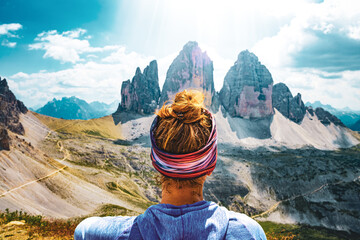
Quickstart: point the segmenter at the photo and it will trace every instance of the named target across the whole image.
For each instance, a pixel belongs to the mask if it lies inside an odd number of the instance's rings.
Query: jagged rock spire
[[[259,62],[258,58],[252,53],[247,50],[240,52],[237,60],[225,76],[224,83],[219,95],[221,103],[231,116],[235,117],[235,116],[247,118],[261,118],[273,115],[272,100],[272,92],[273,80],[271,75],[267,68]]]
[[[136,113],[150,114],[154,112],[157,107],[160,95],[160,91],[158,75],[158,69],[156,60],[153,60],[144,70],[143,74],[138,66],[136,70],[135,75],[130,82],[130,80],[124,81],[121,88],[121,102],[119,106],[118,111],[130,111]]]
[[[172,98],[176,93],[185,89],[196,89],[202,91],[205,96],[205,105],[209,107],[212,103],[215,92],[213,76],[213,63],[206,52],[202,52],[196,41],[189,41],[183,48],[168,69],[165,82],[162,90],[160,102],[160,106],[167,100]]]

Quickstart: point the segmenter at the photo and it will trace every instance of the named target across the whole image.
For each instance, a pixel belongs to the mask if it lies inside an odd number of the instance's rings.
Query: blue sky
[[[207,52],[214,63],[214,77],[216,90],[220,90],[226,73],[233,64],[239,52],[248,49],[256,54],[272,73],[275,82],[285,82],[294,94],[300,92],[305,102],[318,100],[338,108],[349,107],[360,111],[360,2],[356,0],[331,0],[327,1],[297,0],[256,0],[252,1],[232,0],[127,0],[123,1],[107,0],[54,0],[50,1],[2,0],[0,4],[0,76],[7,78],[10,86],[18,98],[24,101],[27,106],[39,106],[54,98],[74,95],[89,101],[102,101],[107,103],[120,99],[121,82],[132,77],[138,65],[142,70],[152,59],[158,59],[160,87],[162,87],[168,67],[187,41],[197,41],[202,50]]]

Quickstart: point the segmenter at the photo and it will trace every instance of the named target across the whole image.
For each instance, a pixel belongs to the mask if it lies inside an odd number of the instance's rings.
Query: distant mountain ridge
[[[351,129],[355,131],[359,131],[360,133],[360,118],[357,122],[350,126]]]
[[[353,130],[358,131],[356,127],[356,122],[360,120],[360,111],[356,111],[351,109],[347,107],[343,109],[337,109],[327,104],[323,104],[319,101],[316,101],[313,103],[308,102],[304,105],[308,106],[312,106],[314,109],[320,107],[334,115],[341,120],[344,124],[344,125]]]
[[[102,117],[110,114],[115,111],[117,106],[117,102],[115,102],[108,104],[96,101],[89,104],[84,100],[78,98],[74,96],[70,97],[64,97],[60,100],[55,99],[55,98],[47,103],[42,107],[36,110],[35,112],[45,115],[58,118],[69,119],[80,119],[85,120]]]

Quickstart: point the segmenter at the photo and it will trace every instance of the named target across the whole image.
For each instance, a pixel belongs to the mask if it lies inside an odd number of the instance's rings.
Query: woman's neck
[[[175,186],[168,185],[164,190],[164,186],[163,188],[162,195],[162,199],[161,203],[174,205],[179,206],[187,204],[192,204],[203,200],[203,186],[199,186],[194,188],[192,187],[183,187],[179,188]]]

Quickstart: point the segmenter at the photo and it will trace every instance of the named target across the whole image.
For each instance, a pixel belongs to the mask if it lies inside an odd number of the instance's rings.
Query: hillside
[[[134,178],[130,179],[131,173],[119,167],[113,167],[111,160],[113,151],[127,156],[131,151],[121,146],[115,145],[110,141],[105,141],[89,137],[82,133],[80,137],[78,133],[79,128],[75,128],[75,136],[68,133],[58,133],[50,130],[36,118],[34,114],[30,112],[20,116],[25,129],[25,135],[21,137],[17,135],[9,134],[12,140],[11,151],[0,151],[0,158],[6,168],[0,168],[0,178],[4,180],[0,188],[0,209],[10,208],[10,210],[21,209],[29,213],[42,215],[53,218],[65,218],[91,214],[107,204],[118,206],[128,210],[129,214],[142,212],[151,202],[147,198],[143,187],[139,188]],[[74,156],[74,152],[67,145],[66,141],[67,137],[81,146],[82,150],[81,155]],[[82,158],[86,154],[93,156],[97,156],[96,160],[99,164],[92,162],[77,162],[78,157]],[[108,151],[108,155],[98,151],[102,149]],[[150,190],[146,195],[151,196]],[[138,183],[144,182],[140,178]]]
[[[38,113],[32,113],[44,124],[54,131],[71,134],[85,134],[112,139],[117,139],[122,138],[121,126],[117,126],[114,122],[112,116],[108,116],[87,120],[68,120],[46,116]]]

